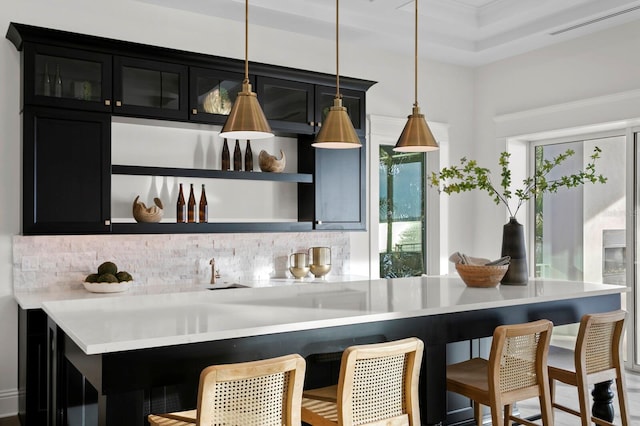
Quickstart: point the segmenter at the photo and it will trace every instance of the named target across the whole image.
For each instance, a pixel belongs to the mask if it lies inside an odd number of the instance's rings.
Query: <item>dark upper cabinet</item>
[[[314,132],[315,128],[314,118],[315,114],[314,96],[314,84],[259,76],[257,80],[256,92],[265,114],[273,130],[305,134],[310,134]]]
[[[194,121],[216,124],[224,124],[236,98],[238,93],[242,88],[243,74],[195,67],[189,67],[189,120]]]
[[[364,136],[366,123],[365,118],[365,91],[360,91],[340,88],[340,93],[342,97],[342,105],[347,108],[347,112],[358,135]],[[316,86],[315,95],[316,108],[315,111],[315,121],[317,126],[321,126],[330,108],[333,104],[336,96],[336,88],[328,86]]]
[[[109,114],[31,107],[24,109],[23,160],[23,234],[54,234],[101,233],[110,231],[110,212],[111,154],[110,149],[111,119]]]
[[[366,146],[365,139],[361,137],[362,147],[355,149],[331,149],[315,148],[311,146],[314,136],[300,136],[298,164],[301,171],[312,171],[314,175],[314,182],[310,184],[302,183],[298,185],[299,220],[313,221],[315,230],[366,230],[366,172]]]
[[[114,56],[114,113],[121,115],[131,115],[147,117],[186,120],[188,116],[187,110],[188,102],[188,66],[119,56]]]
[[[49,106],[108,112],[111,111],[111,103],[112,95],[111,88],[112,72],[111,56],[87,51],[39,44],[24,43],[24,104]]]

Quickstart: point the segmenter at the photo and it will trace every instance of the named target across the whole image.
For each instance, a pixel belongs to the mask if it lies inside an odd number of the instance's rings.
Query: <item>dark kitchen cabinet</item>
[[[111,112],[111,88],[112,72],[111,55],[47,45],[25,43],[24,52],[24,105],[37,105],[107,112]]]
[[[365,92],[361,91],[343,88],[341,86],[340,91],[343,106],[347,108],[347,112],[357,133],[360,137],[365,135],[366,122],[365,115]],[[315,95],[315,121],[317,126],[320,127],[325,119],[330,107],[333,106],[334,100],[336,96],[336,91],[335,87],[327,86],[316,86]]]
[[[309,231],[313,229],[365,230],[366,148],[334,151],[310,147],[335,96],[335,75],[258,63],[251,64],[251,83],[276,134],[296,138],[299,163],[297,173],[226,173],[214,170],[111,164],[111,117],[116,115],[142,118],[223,125],[244,79],[244,61],[19,24],[11,23],[6,36],[22,54],[24,87],[23,96],[23,234],[162,233],[201,232],[262,232]],[[201,224],[190,226],[167,223],[153,224],[124,223],[110,224],[111,175],[130,175],[192,177],[211,179],[235,179],[298,183],[298,217],[296,222],[239,222]],[[340,91],[355,128],[365,144],[365,92],[375,82],[341,76]],[[57,73],[61,76],[60,91],[56,92],[55,82]],[[180,149],[180,141],[176,141],[176,149]]]
[[[18,383],[19,393],[18,402],[20,422],[22,426],[38,426],[47,425],[47,315],[40,309],[33,309],[27,310],[20,308],[18,314]]]
[[[314,84],[266,77],[258,77],[256,91],[266,117],[274,131],[281,130],[301,134],[312,134],[315,128]]]
[[[46,108],[28,107],[24,109],[23,160],[23,234],[53,234],[102,233],[110,231],[110,180],[111,155],[110,148],[111,118],[108,114]]]
[[[236,98],[237,94],[242,88],[243,74],[195,67],[189,67],[189,120],[193,121],[216,124],[224,124]]]
[[[314,222],[314,229],[321,230],[366,230],[366,198],[365,194],[366,182],[366,140],[361,137],[362,147],[354,149],[329,149],[315,148],[311,146],[314,135],[300,137],[298,165],[300,171],[311,171],[315,174],[313,184],[300,183],[298,193],[299,210],[298,212],[299,220],[309,220]]]
[[[114,113],[120,115],[132,115],[142,117],[185,120],[189,117],[187,113],[188,99],[188,68],[184,65],[118,56],[114,56]]]

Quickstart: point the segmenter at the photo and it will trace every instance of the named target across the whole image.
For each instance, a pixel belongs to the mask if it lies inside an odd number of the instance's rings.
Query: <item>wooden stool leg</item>
[[[617,394],[620,408],[620,415],[622,426],[629,426],[631,425],[629,416],[627,399],[624,384],[624,380],[622,377],[622,371],[618,371],[618,377],[616,381]]]
[[[482,405],[475,401],[472,401],[474,414],[474,418],[477,426],[481,426],[483,424],[482,421]]]

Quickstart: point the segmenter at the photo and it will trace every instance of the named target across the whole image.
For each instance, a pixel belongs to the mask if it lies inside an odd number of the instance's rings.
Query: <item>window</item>
[[[384,278],[418,276],[425,273],[425,155],[421,153],[397,153],[392,150],[393,146],[381,145],[379,155],[379,165],[380,169],[379,180],[379,234],[380,276]]]

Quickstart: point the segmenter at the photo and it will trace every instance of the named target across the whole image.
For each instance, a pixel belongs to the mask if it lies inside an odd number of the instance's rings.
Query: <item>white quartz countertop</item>
[[[499,286],[495,288],[468,288],[458,277],[444,276],[316,283],[270,287],[225,289],[216,291],[206,290],[158,294],[129,294],[117,296],[45,301],[42,305],[45,312],[87,355],[295,331],[420,316],[492,308],[625,292],[627,287],[592,283],[532,279],[527,286]]]

